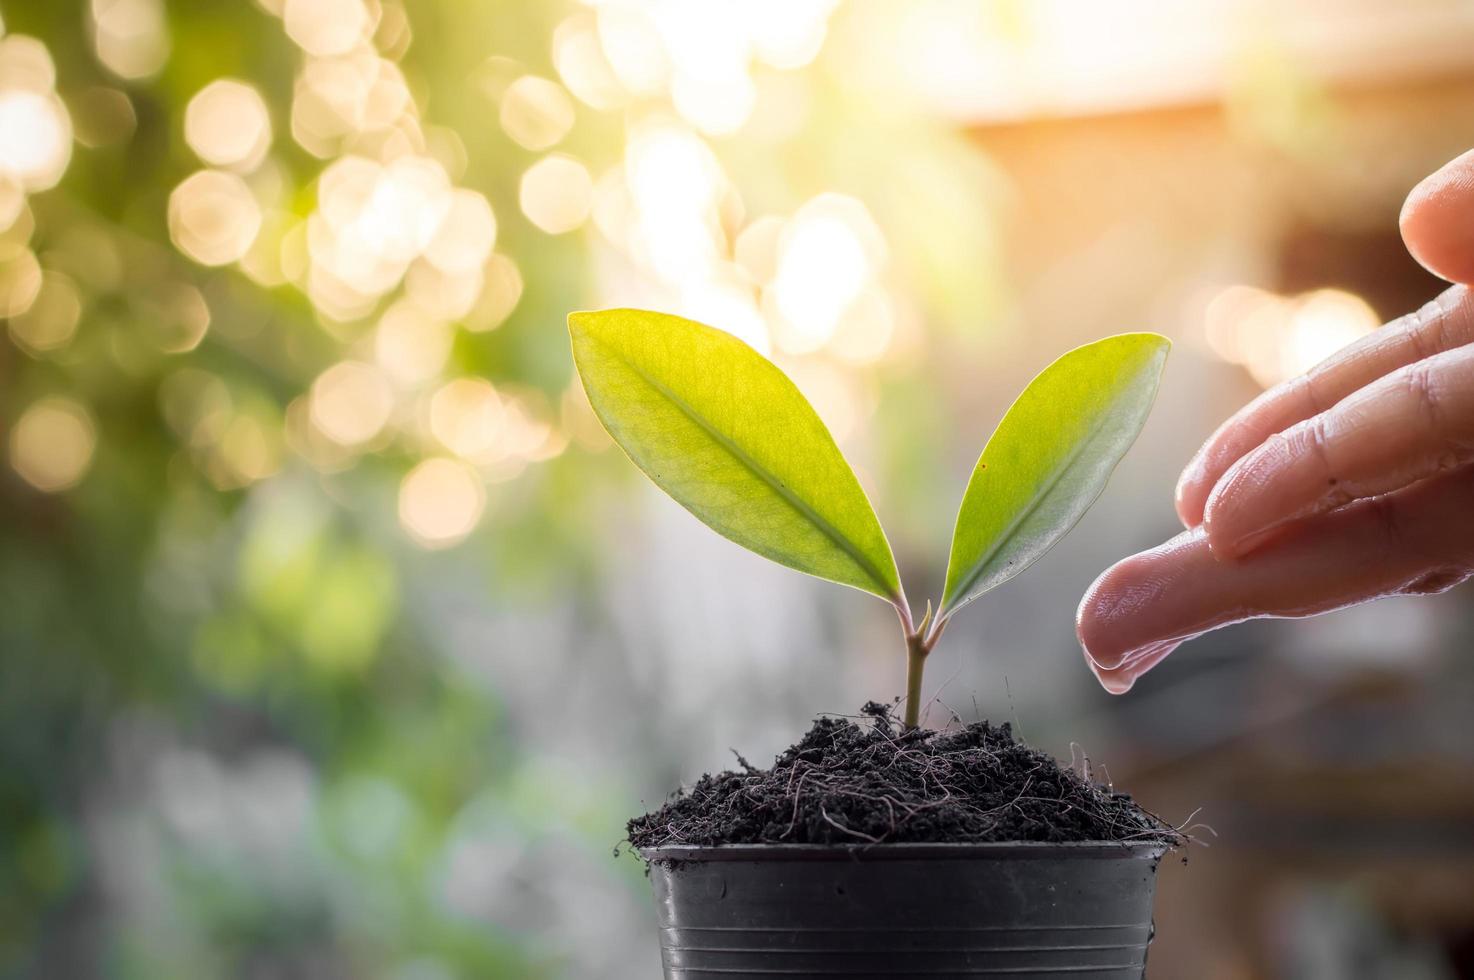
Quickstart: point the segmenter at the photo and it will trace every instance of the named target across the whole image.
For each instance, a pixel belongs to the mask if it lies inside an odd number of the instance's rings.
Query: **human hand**
[[[1099,577],[1086,593],[1077,613],[1077,631],[1088,663],[1108,692],[1123,693],[1188,638],[1249,618],[1310,616],[1388,595],[1436,593],[1451,588],[1474,572],[1474,292],[1459,284],[1417,312],[1396,320],[1300,376],[1264,393],[1220,427],[1190,462],[1177,485],[1176,508],[1187,530],[1159,547],[1119,562]],[[1474,155],[1471,150],[1419,184],[1405,203],[1400,223],[1409,250],[1426,268],[1454,282],[1474,283]]]

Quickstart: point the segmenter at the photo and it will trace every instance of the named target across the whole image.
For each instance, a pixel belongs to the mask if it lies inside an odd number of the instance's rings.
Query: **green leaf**
[[[1114,468],[1141,431],[1154,398],[1171,342],[1153,333],[1132,333],[1107,338],[1066,353],[1037,376],[1009,409],[978,460],[961,503],[948,566],[942,608],[952,612],[1024,570],[1043,555],[1076,524],[1102,492]]]
[[[658,486],[718,533],[780,564],[892,600],[900,596],[899,579],[891,549],[865,493],[821,420],[797,388],[777,367],[730,334],[675,316],[638,309],[571,313],[568,319],[575,362],[594,410],[617,443]]]

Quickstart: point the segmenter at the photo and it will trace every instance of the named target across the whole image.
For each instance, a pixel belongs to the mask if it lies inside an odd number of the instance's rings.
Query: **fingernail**
[[[1235,537],[1225,545],[1220,541],[1215,544],[1215,538],[1210,532],[1208,540],[1210,551],[1218,557],[1233,559],[1241,558],[1262,547],[1281,534],[1290,522],[1280,522]]]
[[[1190,487],[1196,483],[1198,465],[1195,457],[1181,475],[1174,489],[1174,508],[1185,528],[1190,529],[1201,523],[1201,513],[1192,511],[1187,504],[1187,497]]]

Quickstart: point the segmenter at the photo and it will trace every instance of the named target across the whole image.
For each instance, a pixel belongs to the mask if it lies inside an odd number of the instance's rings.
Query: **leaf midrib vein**
[[[633,373],[676,407],[754,475],[771,488],[797,513],[816,527],[851,558],[888,598],[895,598],[885,578],[856,545],[772,474],[663,383],[647,374],[642,368],[607,345],[595,339],[597,343],[614,353]]]
[[[968,575],[956,593],[960,600],[953,611],[972,600],[966,595],[982,574],[982,570],[1015,535],[1021,526],[1037,511],[1085,450],[1105,426],[1109,412],[1103,412],[1100,418],[1086,435],[1051,474],[1045,483],[1041,492],[1037,493],[1031,503],[1006,525],[993,544],[969,569]]]

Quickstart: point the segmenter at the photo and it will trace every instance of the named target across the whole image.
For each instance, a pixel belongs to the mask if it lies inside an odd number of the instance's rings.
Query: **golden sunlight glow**
[[[48,271],[41,274],[41,282],[38,292],[28,309],[11,317],[9,321],[9,331],[12,338],[20,347],[33,355],[65,346],[75,334],[82,310],[79,292],[70,278],[60,273]]]
[[[96,431],[91,416],[83,406],[70,398],[52,397],[40,400],[25,410],[10,433],[10,455],[12,465],[18,474],[35,488],[44,492],[58,492],[76,485],[86,473],[91,464],[96,444]]]
[[[261,163],[271,144],[271,122],[266,105],[259,92],[248,84],[231,79],[218,79],[199,91],[188,103],[185,114],[185,139],[192,150],[207,164],[250,172]]]
[[[1290,333],[1285,346],[1282,369],[1288,378],[1302,374],[1343,348],[1375,330],[1381,321],[1372,307],[1360,297],[1342,290],[1321,289],[1304,296],[1292,316]]]
[[[394,395],[389,381],[378,367],[360,362],[343,361],[327,369],[312,384],[310,396],[310,417],[316,428],[333,441],[344,446],[359,446],[375,438],[387,424],[394,407]]]
[[[1261,386],[1267,388],[1302,374],[1355,340],[1375,330],[1380,320],[1373,309],[1360,297],[1337,289],[1322,289],[1295,297],[1285,297],[1249,286],[1231,286],[1212,298],[1204,314],[1205,336],[1212,351],[1223,360],[1243,366]]]
[[[502,429],[505,415],[501,399],[491,384],[483,379],[463,378],[448,382],[436,391],[429,403],[429,426],[431,434],[448,450],[472,462],[495,462],[498,437]]]
[[[478,476],[464,464],[448,458],[432,458],[419,463],[402,480],[399,491],[398,514],[401,525],[418,543],[427,548],[448,547],[462,540],[474,529],[482,514],[485,502],[484,488]]]
[[[565,90],[555,82],[534,75],[525,75],[512,82],[503,95],[500,108],[500,122],[509,137],[526,149],[536,151],[549,149],[565,137],[575,121],[575,109],[572,101]]]
[[[838,5],[838,0],[752,0],[744,5],[754,56],[774,69],[791,70],[801,68],[814,60],[822,48],[827,32],[829,18]]]
[[[124,79],[138,79],[152,76],[162,68],[170,52],[170,41],[166,15],[162,0],[91,0],[91,16],[94,48],[99,61],[115,74]]]
[[[519,204],[525,216],[539,229],[550,234],[566,233],[582,226],[588,218],[592,204],[593,182],[588,170],[581,162],[563,155],[553,155],[544,158],[531,166],[522,176],[519,191]]]
[[[345,54],[355,48],[371,34],[375,25],[363,0],[284,0],[281,17],[288,36],[309,54],[322,57]]]
[[[757,100],[751,65],[755,59],[780,70],[796,69],[812,61],[822,47],[837,0],[757,0],[739,5],[717,0],[612,0],[598,4],[596,22],[591,28],[585,20],[570,19],[555,43],[555,62],[575,93],[591,92],[590,104],[619,105],[622,94],[643,97],[665,94],[684,120],[712,136],[732,133],[746,124]],[[596,58],[588,36],[596,36],[603,58]]]
[[[717,214],[718,204],[727,182],[714,155],[702,139],[679,123],[656,119],[639,126],[631,133],[626,150],[625,179],[635,217],[635,227],[629,230],[636,256],[662,280],[675,284],[705,277],[723,248]]]
[[[261,209],[245,182],[237,174],[204,169],[191,175],[174,190],[169,199],[168,222],[171,238],[178,248],[195,261],[208,266],[224,265],[240,259],[250,247],[260,229],[262,221]]]
[[[884,257],[884,241],[864,205],[852,198],[826,193],[803,205],[784,230],[778,244],[777,271],[765,294],[765,303],[775,316],[776,340],[788,353],[807,353],[820,349],[834,336],[847,310],[860,296]]]

